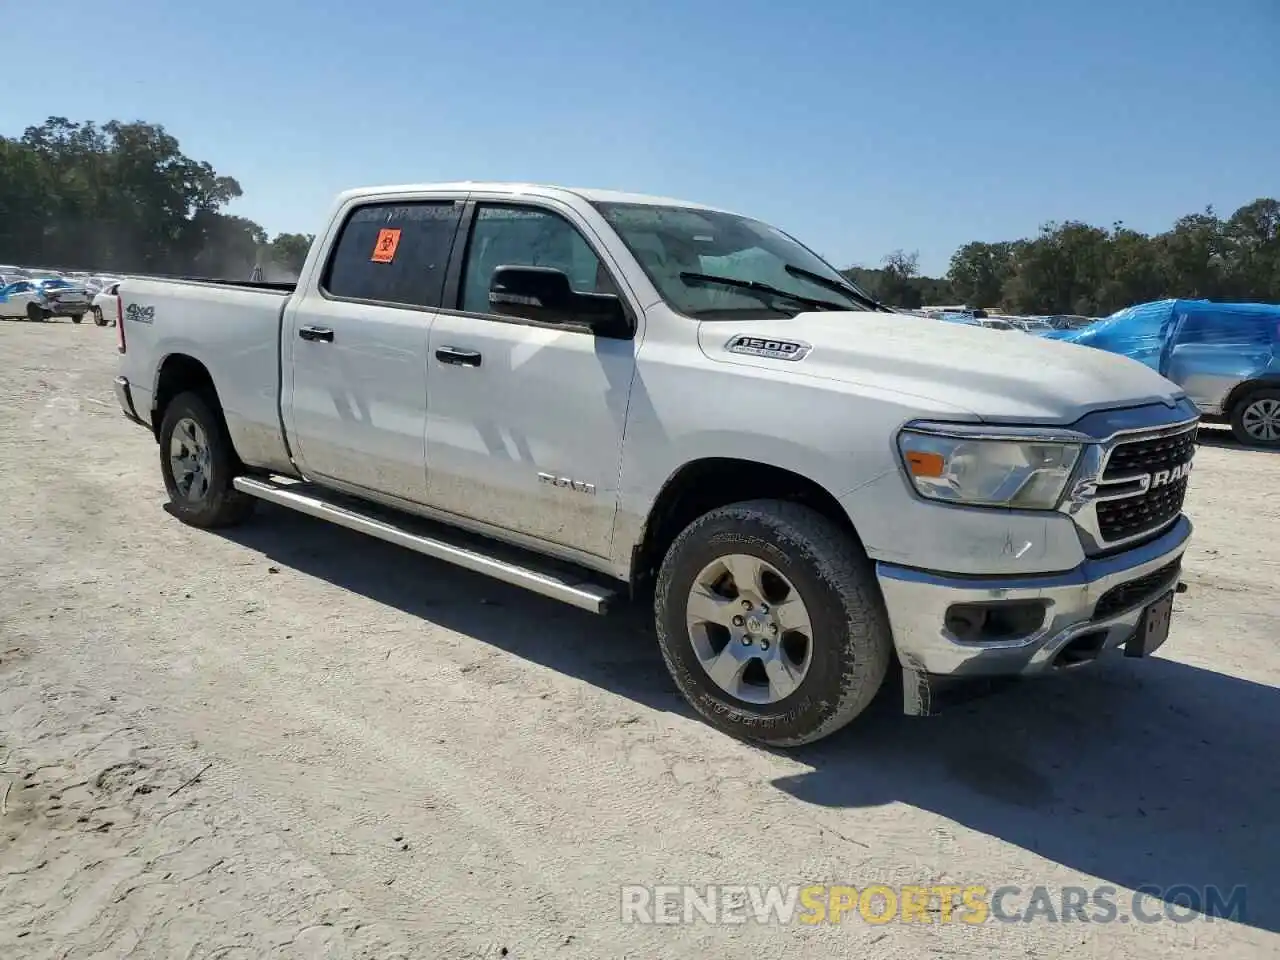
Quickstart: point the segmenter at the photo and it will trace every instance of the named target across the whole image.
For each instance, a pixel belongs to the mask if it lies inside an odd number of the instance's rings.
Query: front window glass
[[[731,214],[701,209],[644,204],[597,202],[596,206],[630,250],[669,305],[680,313],[703,319],[788,316],[811,309],[870,310],[869,304],[850,291],[847,279],[799,243],[768,224]],[[758,285],[755,290],[714,282],[709,276]],[[761,286],[775,289],[776,295],[762,290]],[[790,299],[785,294],[793,294],[802,299]]]
[[[462,310],[470,312],[490,313],[489,292],[493,271],[500,266],[534,266],[555,268],[565,273],[575,291],[587,293],[617,293],[613,283],[602,263],[576,228],[558,214],[532,207],[485,204],[478,208],[468,249],[463,282]]]

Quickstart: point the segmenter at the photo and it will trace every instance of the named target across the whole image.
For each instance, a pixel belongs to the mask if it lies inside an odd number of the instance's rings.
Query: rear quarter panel
[[[181,354],[199,361],[208,370],[223,410],[231,439],[239,458],[250,467],[292,471],[278,413],[279,377],[279,321],[287,295],[271,292],[177,281],[139,280],[124,280],[120,288],[126,344],[121,371],[131,384],[137,409],[144,418],[152,420],[159,378],[165,359]]]

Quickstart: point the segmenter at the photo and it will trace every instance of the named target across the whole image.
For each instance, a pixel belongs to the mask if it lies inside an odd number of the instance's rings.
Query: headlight
[[[1034,439],[998,439],[944,435],[908,428],[899,435],[899,445],[907,473],[918,493],[930,499],[965,505],[1047,510],[1057,508],[1081,452],[1081,444]]]

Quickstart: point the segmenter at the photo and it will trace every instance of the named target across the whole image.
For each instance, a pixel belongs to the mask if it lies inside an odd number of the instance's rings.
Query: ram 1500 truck
[[[1143,657],[1165,641],[1191,523],[1183,513],[1198,413],[1179,388],[1142,364],[1100,351],[897,313],[884,308],[800,242],[766,223],[702,205],[639,195],[516,184],[469,182],[352,190],[338,197],[295,285],[130,279],[120,285],[117,395],[125,414],[154,431],[172,512],[205,528],[242,522],[259,499],[281,505],[600,613],[617,597],[651,599],[658,644],[678,688],[703,717],[733,735],[780,747],[813,741],[841,728],[868,705],[895,663],[902,668],[905,712],[928,713],[935,678],[1033,674],[1080,664],[1112,650]]]

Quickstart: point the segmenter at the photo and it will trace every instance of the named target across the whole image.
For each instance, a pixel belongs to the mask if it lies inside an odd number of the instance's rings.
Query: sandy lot
[[[729,741],[692,717],[675,694],[651,638],[628,617],[601,619],[275,508],[226,536],[188,529],[166,513],[154,441],[119,415],[111,394],[115,331],[89,325],[2,323],[0,339],[0,958],[500,957],[531,958],[1067,958],[1270,957],[1280,952],[1279,884],[1280,581],[1280,458],[1218,441],[1201,447],[1189,510],[1198,526],[1171,640],[1156,660],[1109,662],[1083,673],[1018,686],[929,719],[903,719],[888,704],[820,746],[780,756]],[[619,884],[680,884],[791,883],[1116,886],[1126,916],[1125,892],[1144,884],[1248,887],[1243,921],[1018,923],[873,925],[853,917],[838,925],[622,925]]]

